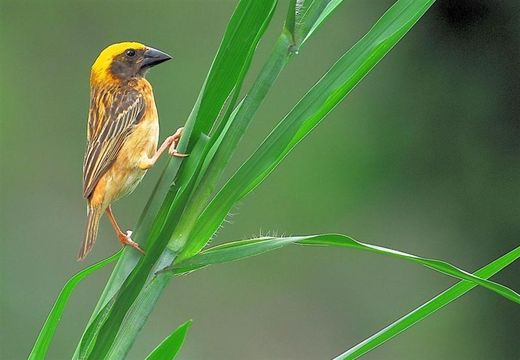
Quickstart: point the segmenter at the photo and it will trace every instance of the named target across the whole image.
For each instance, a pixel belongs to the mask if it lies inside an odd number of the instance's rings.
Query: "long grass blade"
[[[478,277],[444,261],[426,258],[391,249],[359,242],[347,236],[338,234],[323,234],[319,235],[288,237],[275,237],[240,241],[228,243],[208,249],[191,258],[174,265],[170,270],[177,274],[186,273],[213,264],[222,263],[246,258],[277,249],[292,244],[322,246],[345,247],[379,254],[397,258],[420,264],[434,270],[461,280],[470,281],[496,293],[512,301],[520,304],[520,295],[507,287],[489,280]]]
[[[28,358],[30,360],[37,360],[44,359],[49,346],[57,328],[66,305],[73,291],[80,282],[95,271],[120,258],[123,250],[120,251],[109,257],[97,263],[90,266],[79,272],[69,279],[60,292],[36,340],[32,350]]]
[[[293,43],[296,49],[299,49],[300,47],[336,8],[341,4],[343,0],[295,0],[290,2],[286,23],[286,27],[291,34],[293,39]]]
[[[347,351],[334,358],[334,360],[349,360],[356,359],[386,342],[415,324],[421,321],[473,289],[477,284],[467,281],[461,281],[401,318]],[[520,258],[520,247],[518,247],[475,272],[474,275],[483,279],[487,279],[499,272]]]
[[[181,325],[171,334],[166,338],[149,354],[145,360],[173,360],[176,356],[180,350],[182,346],[188,331],[192,323],[192,320],[189,320]]]

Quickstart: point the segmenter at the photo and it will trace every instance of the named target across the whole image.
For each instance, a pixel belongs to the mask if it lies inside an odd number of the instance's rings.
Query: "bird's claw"
[[[168,151],[171,156],[179,157],[184,158],[182,157],[186,157],[190,154],[186,154],[178,152],[176,148],[179,141],[182,135],[183,131],[183,127],[180,127],[174,134],[168,138],[171,142],[171,144],[169,147]]]
[[[169,150],[169,153],[171,156],[178,157],[182,158],[190,156],[188,155],[190,154],[180,153],[174,148]]]
[[[128,230],[126,234],[122,233],[120,233],[119,238],[120,241],[123,246],[127,246],[126,245],[130,246],[140,252],[144,255],[145,254],[144,250],[140,247],[138,243],[135,242],[131,239],[132,231]]]

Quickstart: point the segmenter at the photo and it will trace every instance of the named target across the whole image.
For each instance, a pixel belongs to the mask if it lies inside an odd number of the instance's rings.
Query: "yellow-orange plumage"
[[[181,132],[169,137],[157,150],[159,131],[158,116],[151,85],[143,76],[150,67],[170,59],[169,55],[135,42],[127,42],[112,45],[103,50],[92,67],[90,80],[91,90],[91,97],[87,133],[87,147],[84,160],[83,173],[83,194],[88,203],[87,222],[84,239],[78,257],[82,260],[91,249],[96,239],[100,217],[106,212],[121,242],[142,251],[137,244],[121,231],[114,218],[110,206],[112,202],[132,192],[163,151],[169,147],[171,155],[183,155],[175,153],[175,145]]]

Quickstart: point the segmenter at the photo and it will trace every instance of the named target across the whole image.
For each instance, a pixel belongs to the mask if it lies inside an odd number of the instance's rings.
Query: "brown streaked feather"
[[[91,250],[96,240],[99,226],[99,221],[102,214],[98,208],[87,207],[87,221],[85,229],[85,233],[83,241],[81,245],[80,250],[78,256],[78,260],[83,260],[86,256]]]
[[[85,154],[83,168],[83,196],[88,199],[98,182],[115,160],[126,139],[132,132],[136,124],[140,122],[145,112],[145,99],[141,93],[131,88],[105,88],[92,90],[87,135],[87,148]]]

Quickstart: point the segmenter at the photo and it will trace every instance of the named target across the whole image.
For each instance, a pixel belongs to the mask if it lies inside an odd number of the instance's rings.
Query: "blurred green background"
[[[520,237],[520,21],[519,1],[445,1],[440,1],[339,107],[287,158],[271,177],[238,207],[213,243],[266,234],[344,233],[363,241],[452,262],[468,270],[475,270],[518,245]],[[114,253],[120,247],[107,220],[102,222],[97,245],[86,263],[75,262],[85,222],[85,204],[81,194],[82,163],[89,92],[89,68],[99,51],[109,43],[135,39],[174,55],[174,60],[153,70],[148,77],[153,84],[160,115],[162,139],[182,125],[191,110],[236,1],[42,2],[0,0],[1,69],[0,106],[1,163],[1,359],[25,359],[63,283],[80,268]],[[425,268],[393,259],[347,250],[293,247],[244,261],[213,267],[175,280],[165,293],[128,358],[141,359],[171,330],[190,317],[195,321],[180,358],[186,359],[328,359],[352,346],[452,285],[455,281]],[[486,290],[477,289],[365,357],[371,359],[519,359],[520,312],[518,306]],[[232,167],[245,157],[332,63],[366,31],[392,2],[388,0],[347,0],[286,69],[255,120]],[[82,283],[74,294],[50,350],[48,359],[69,359],[110,271],[107,267]],[[123,227],[133,227],[166,160],[149,173],[137,191],[114,206]],[[253,75],[268,54],[283,23],[287,2],[282,0],[252,67]],[[520,265],[515,263],[495,278],[512,288],[520,289]]]

